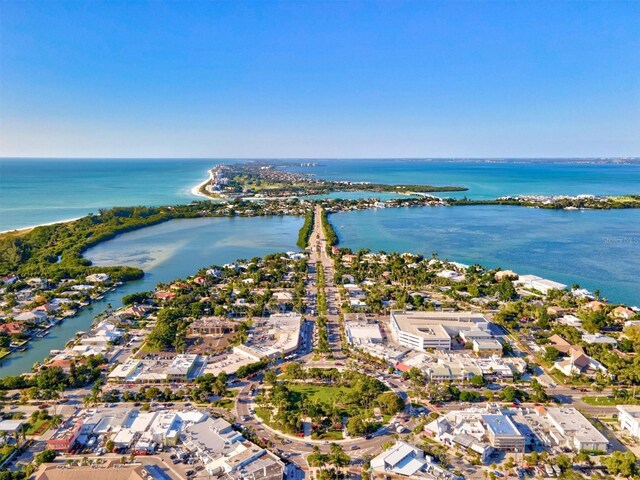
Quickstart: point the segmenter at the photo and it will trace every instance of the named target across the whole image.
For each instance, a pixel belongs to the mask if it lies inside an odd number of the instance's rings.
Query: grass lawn
[[[10,446],[5,444],[5,445],[0,448],[0,463],[5,461],[13,452],[16,448],[15,446]]]
[[[265,424],[270,425],[270,420],[272,412],[272,410],[267,408],[262,408],[256,407],[255,409],[255,413]]]
[[[28,423],[28,428],[25,429],[25,434],[30,435],[41,434],[46,430],[46,426],[50,423],[50,420],[44,420],[40,419],[34,422],[30,420]]]
[[[341,430],[330,430],[316,436],[317,439],[328,440],[341,440],[344,438],[343,434]]]
[[[339,398],[346,393],[349,393],[353,390],[349,387],[316,385],[295,384],[290,384],[288,387],[290,391],[307,395],[310,400],[320,401],[330,403],[334,400]]]
[[[231,409],[232,408],[234,404],[234,400],[229,398],[222,398],[222,399],[212,402],[213,407],[219,407],[227,409]]]
[[[615,406],[620,404],[620,400],[607,397],[600,397],[586,396],[581,399],[587,404],[595,406]]]

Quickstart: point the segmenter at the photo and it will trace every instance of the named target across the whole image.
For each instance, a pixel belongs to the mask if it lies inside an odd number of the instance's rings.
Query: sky
[[[640,157],[640,2],[636,1],[294,1],[208,2],[189,1],[0,1],[0,156],[61,157],[327,157]]]

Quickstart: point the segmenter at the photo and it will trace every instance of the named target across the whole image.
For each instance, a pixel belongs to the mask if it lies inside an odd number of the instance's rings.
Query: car
[[[352,445],[350,448],[350,450],[358,450],[360,447],[357,445]]]
[[[369,440],[373,438],[373,435],[369,434],[368,433],[365,437],[366,440]]]

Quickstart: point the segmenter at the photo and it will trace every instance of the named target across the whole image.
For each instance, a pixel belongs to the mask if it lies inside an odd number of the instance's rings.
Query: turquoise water
[[[379,192],[353,191],[355,192],[332,192],[327,194],[306,196],[301,198],[312,200],[321,199],[335,199],[356,200],[374,198],[381,200],[387,200],[399,198],[409,198],[413,195],[397,194],[398,193]]]
[[[0,159],[0,231],[75,218],[98,210],[115,206],[148,205],[187,203],[198,198],[190,194],[190,189],[205,179],[207,170],[218,163],[227,163],[233,160],[203,159],[122,160],[118,159],[84,160]],[[447,196],[466,196],[481,199],[511,194],[613,194],[640,193],[640,164],[613,165],[609,164],[555,163],[541,161],[521,163],[493,163],[473,161],[455,162],[441,160],[427,161],[397,160],[319,160],[320,167],[286,167],[291,170],[310,173],[326,179],[406,184],[460,185],[468,187],[469,191],[462,193],[442,193]],[[359,198],[356,194],[333,194],[332,197]]]
[[[129,265],[143,268],[146,273],[143,279],[127,283],[76,316],[53,328],[48,336],[33,342],[26,352],[17,353],[4,360],[0,366],[0,375],[12,375],[30,371],[33,364],[49,355],[50,350],[63,348],[67,341],[75,336],[76,332],[88,330],[95,315],[103,311],[109,303],[115,308],[121,305],[121,298],[129,293],[152,290],[158,282],[166,282],[193,274],[200,268],[215,264],[223,264],[241,258],[250,258],[276,252],[298,250],[295,245],[298,231],[302,224],[302,217],[254,217],[250,218],[220,218],[175,220],[122,235],[88,250],[85,256],[98,265]]]
[[[208,170],[222,160],[74,160],[0,159],[0,231],[65,220],[96,212],[101,208],[110,208],[114,206],[157,205],[188,203],[199,198],[192,195],[189,189],[206,179]]]
[[[470,190],[461,193],[447,192],[435,195],[458,197],[465,195],[477,199],[489,199],[507,195],[525,194],[554,195],[564,194],[568,195],[587,194],[605,195],[640,194],[640,164],[600,164],[571,162],[525,161],[516,162],[462,161],[374,160],[321,160],[318,167],[287,167],[292,171],[314,174],[320,179],[361,181],[390,184],[419,184],[463,186]]]
[[[530,273],[562,282],[570,286],[575,283],[591,290],[599,289],[611,301],[640,305],[640,283],[637,278],[640,267],[640,210],[592,211],[562,211],[502,206],[468,206],[462,207],[426,207],[356,211],[331,215],[330,220],[336,229],[341,246],[377,250],[420,253],[428,256],[437,251],[440,257],[468,264],[477,263],[487,266],[513,270],[523,274]]]

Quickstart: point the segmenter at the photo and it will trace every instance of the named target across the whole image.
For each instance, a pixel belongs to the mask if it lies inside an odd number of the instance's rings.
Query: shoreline
[[[212,180],[212,169],[208,169],[210,170],[207,170],[208,176],[206,179],[190,189],[190,193],[194,196],[202,198],[205,198],[212,201],[212,197],[202,193],[200,189]]]
[[[54,225],[64,223],[68,223],[79,220],[84,217],[77,217],[73,218],[53,221],[35,225],[0,231],[0,235],[3,234],[9,234],[13,233],[17,235],[23,235],[34,229],[38,227]]]

